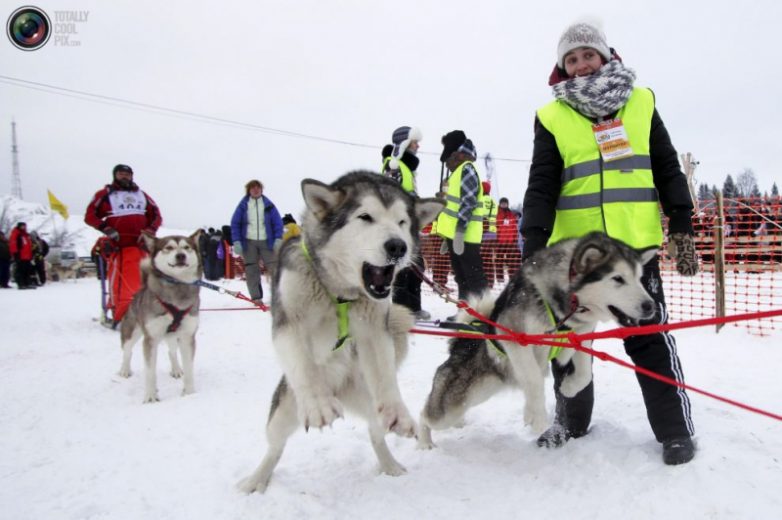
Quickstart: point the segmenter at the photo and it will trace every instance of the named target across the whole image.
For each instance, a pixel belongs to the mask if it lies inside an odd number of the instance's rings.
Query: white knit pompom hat
[[[564,68],[564,59],[565,55],[574,49],[581,47],[587,47],[594,48],[607,62],[611,60],[611,51],[607,43],[605,35],[601,29],[594,24],[586,22],[578,22],[568,27],[563,33],[560,38],[557,49],[557,64],[560,68]]]
[[[422,133],[419,128],[415,127],[404,126],[398,128],[393,132],[392,137],[393,150],[389,166],[392,169],[398,169],[398,161],[402,156],[412,141],[420,142],[422,139]]]

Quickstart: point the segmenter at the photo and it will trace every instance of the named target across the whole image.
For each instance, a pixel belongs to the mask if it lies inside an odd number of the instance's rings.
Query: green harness
[[[334,296],[326,291],[329,297],[336,307],[338,331],[338,338],[332,350],[335,351],[343,347],[348,340],[353,340],[349,334],[349,322],[348,313],[352,300],[348,300]],[[312,264],[312,258],[305,243],[303,237],[300,241],[303,254],[308,261]]]
[[[572,331],[572,329],[563,325],[558,323],[550,306],[546,301],[543,301],[549,319],[553,327],[552,332],[564,336],[556,341],[559,342],[564,343],[568,340],[564,335]],[[552,346],[548,358],[549,361],[555,359],[563,349],[565,347],[556,346]]]

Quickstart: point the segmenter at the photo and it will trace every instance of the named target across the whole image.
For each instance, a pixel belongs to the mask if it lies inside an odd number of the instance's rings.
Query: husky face
[[[142,233],[144,244],[150,254],[150,262],[153,268],[169,276],[185,282],[191,283],[201,278],[202,272],[201,257],[198,250],[198,238],[201,233],[200,229],[188,237],[179,235],[175,235],[157,238],[147,232]]]
[[[304,218],[303,239],[317,268],[339,288],[340,296],[361,292],[373,299],[380,300],[389,297],[395,275],[410,263],[411,256],[417,247],[419,230],[434,219],[445,203],[437,199],[416,199],[408,194],[394,181],[372,172],[359,171],[347,174],[330,185],[306,178],[302,183],[302,191],[308,210]]]
[[[594,319],[601,321],[609,321],[614,318],[622,326],[634,326],[641,320],[653,318],[655,311],[654,302],[641,283],[643,266],[655,256],[658,248],[650,248],[640,253],[620,242],[613,240],[601,234],[587,236],[579,242],[574,252],[571,270],[574,277],[574,291],[580,304],[594,314]]]

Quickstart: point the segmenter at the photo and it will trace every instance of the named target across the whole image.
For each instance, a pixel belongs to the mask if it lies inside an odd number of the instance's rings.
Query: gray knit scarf
[[[621,61],[613,60],[602,66],[597,72],[588,76],[576,77],[557,83],[551,88],[556,99],[563,101],[580,113],[591,118],[604,117],[617,111],[626,103],[631,94],[636,75],[633,70],[625,67]]]

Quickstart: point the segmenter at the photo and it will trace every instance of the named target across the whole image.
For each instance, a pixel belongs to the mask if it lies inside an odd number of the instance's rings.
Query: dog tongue
[[[380,289],[386,286],[388,281],[388,278],[386,274],[387,269],[374,267],[371,271],[371,283],[375,288]]]

